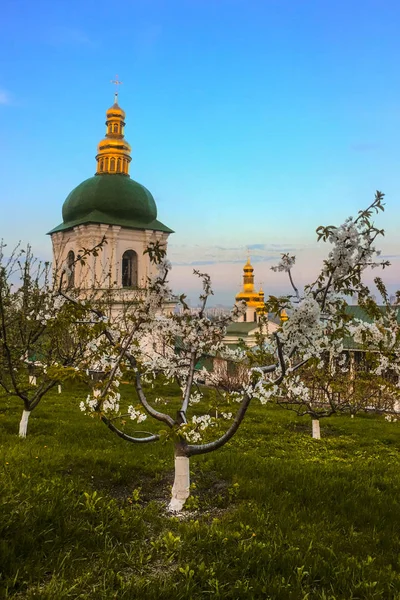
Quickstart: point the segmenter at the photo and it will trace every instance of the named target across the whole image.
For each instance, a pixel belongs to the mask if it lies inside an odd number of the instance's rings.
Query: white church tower
[[[143,253],[151,242],[158,242],[166,248],[168,236],[174,232],[157,219],[157,208],[152,194],[143,186],[130,178],[129,171],[131,147],[124,138],[125,113],[118,104],[118,96],[116,92],[114,105],[106,111],[106,136],[99,142],[97,157],[97,171],[95,175],[79,184],[67,197],[62,208],[63,222],[49,232],[51,236],[53,248],[53,266],[56,273],[63,264],[72,265],[83,248],[94,248],[104,237],[106,242],[97,257],[89,256],[85,268],[77,262],[74,270],[68,274],[67,286],[78,288],[84,295],[91,290],[112,288],[132,300],[138,292],[146,286],[147,278],[154,273],[155,267],[150,263],[149,256]]]

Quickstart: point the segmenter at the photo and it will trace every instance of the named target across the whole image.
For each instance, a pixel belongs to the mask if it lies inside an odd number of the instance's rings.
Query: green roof
[[[346,308],[346,313],[351,316],[355,319],[364,321],[370,323],[372,323],[374,320],[363,308],[357,305],[348,305]],[[345,350],[363,350],[362,345],[356,343],[352,337],[346,336],[343,341],[343,345]],[[386,307],[382,305],[377,307],[383,314],[386,310]],[[397,320],[400,325],[400,307],[397,311]]]
[[[355,319],[358,319],[370,323],[371,323],[375,320],[365,311],[365,309],[357,305],[348,305],[346,308],[346,313],[351,316]],[[379,305],[378,308],[382,313],[386,312],[386,307],[383,305]],[[400,325],[400,306],[397,310],[397,320]]]
[[[237,334],[248,335],[252,330],[260,328],[257,322],[233,322],[228,325],[226,333],[228,334],[235,335]]]
[[[49,232],[50,234],[72,228],[78,225],[93,223],[114,225],[134,229],[163,231],[171,234],[172,230],[157,220],[157,208],[153,197],[149,191],[143,186],[129,177],[121,174],[104,174],[92,177],[79,184],[67,197],[62,207],[63,222]]]

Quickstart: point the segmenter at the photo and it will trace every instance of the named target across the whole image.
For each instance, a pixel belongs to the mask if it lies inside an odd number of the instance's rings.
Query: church
[[[230,323],[227,328],[225,339],[226,344],[231,347],[235,347],[239,342],[243,342],[247,347],[253,347],[257,345],[257,336],[260,330],[260,326],[259,322],[261,316],[267,316],[267,320],[262,326],[264,333],[270,335],[280,327],[281,323],[288,318],[286,312],[282,312],[279,318],[272,314],[268,314],[265,307],[265,301],[264,292],[261,287],[258,293],[255,289],[254,278],[254,270],[249,257],[243,268],[243,281],[242,290],[235,296],[235,303],[245,302],[245,308],[244,312],[239,318],[237,322]]]
[[[155,266],[151,264],[148,254],[143,254],[150,242],[157,242],[166,249],[168,237],[174,231],[157,219],[157,206],[150,191],[130,177],[131,147],[125,139],[125,113],[118,103],[118,93],[115,93],[114,103],[106,112],[106,135],[99,143],[96,157],[97,167],[95,175],[80,183],[67,197],[62,208],[63,222],[50,231],[53,249],[53,268],[56,278],[65,264],[67,266],[67,285],[79,289],[82,296],[93,290],[114,289],[120,298],[115,296],[117,304],[127,300],[134,300],[146,285],[147,279],[155,273]],[[103,240],[107,240],[98,256],[89,256],[85,267],[75,260],[83,248],[93,248]],[[75,269],[68,268],[75,263]]]

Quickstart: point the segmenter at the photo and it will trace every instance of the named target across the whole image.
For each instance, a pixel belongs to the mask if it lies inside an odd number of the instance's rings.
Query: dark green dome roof
[[[80,184],[67,196],[62,209],[63,223],[54,229],[50,233],[71,228],[79,224],[96,223],[115,225],[137,229],[147,229],[171,232],[171,230],[157,220],[157,208],[152,194],[143,186],[125,175],[111,174],[104,174],[91,177]]]
[[[152,195],[146,188],[128,177],[123,175],[110,175],[106,174],[92,177],[84,181],[69,194],[64,203],[62,210],[62,214],[64,222],[74,221],[83,218],[95,209],[118,219],[128,219],[134,217],[144,223],[152,222],[157,216],[157,208]]]

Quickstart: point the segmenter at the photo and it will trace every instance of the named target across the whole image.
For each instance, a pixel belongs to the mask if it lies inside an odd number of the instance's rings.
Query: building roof
[[[355,319],[359,319],[369,323],[371,323],[375,320],[365,311],[365,309],[357,305],[350,305],[346,307],[346,313],[350,315]],[[387,312],[386,311],[386,307],[383,305],[378,305],[378,309],[383,313]],[[400,325],[400,307],[397,308],[397,320]]]
[[[172,233],[172,230],[156,219],[157,215],[157,208],[152,194],[143,186],[126,175],[116,174],[105,174],[92,177],[79,184],[67,197],[62,208],[63,222],[48,233],[50,234],[69,229],[82,224],[97,223],[113,225],[134,229],[147,229]]]
[[[374,319],[361,307],[357,305],[350,305],[346,307],[346,313],[351,316],[355,319],[361,320],[369,323],[373,323]],[[346,336],[343,341],[343,345],[346,350],[363,350],[362,345],[356,343],[352,337]],[[382,305],[378,305],[378,309],[383,313],[386,312],[386,307]],[[397,312],[397,321],[400,325],[400,307],[398,307]]]
[[[72,190],[64,202],[62,212],[63,222],[49,232],[51,234],[70,229],[76,226],[94,223],[119,226],[132,229],[153,230],[168,233],[174,232],[157,219],[157,208],[152,194],[142,185],[130,178],[129,173],[129,168],[131,148],[124,138],[125,113],[118,103],[118,96],[116,92],[113,106],[107,110],[106,132],[105,137],[98,145],[97,164],[97,172],[95,176],[85,180]]]
[[[226,331],[227,335],[238,335],[236,334],[244,335],[248,335],[252,331],[259,328],[259,324],[256,322],[231,322],[228,326]]]

